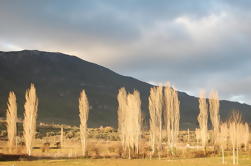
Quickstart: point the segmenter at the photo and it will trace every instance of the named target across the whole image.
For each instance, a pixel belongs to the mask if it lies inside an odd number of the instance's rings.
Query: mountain
[[[17,94],[18,110],[18,115],[22,118],[25,92],[32,82],[36,85],[39,102],[38,120],[42,122],[71,124],[74,125],[79,125],[78,110],[78,98],[81,90],[85,89],[91,106],[88,123],[89,127],[110,126],[117,127],[117,101],[116,99],[119,88],[124,87],[131,92],[135,89],[140,91],[142,102],[142,107],[145,124],[149,116],[148,111],[148,100],[149,90],[153,85],[141,81],[130,77],[120,75],[106,68],[96,64],[85,61],[77,57],[59,53],[36,51],[38,50],[22,50],[24,51],[0,52],[0,116],[3,117],[5,116],[7,98],[9,91],[13,91]],[[181,127],[184,129],[189,128],[193,128],[197,126],[198,104],[198,99],[183,92],[179,92],[179,98],[181,102]],[[225,101],[221,101],[220,111],[222,119],[226,119],[230,114],[232,110],[240,110],[245,120],[251,122],[251,106],[235,102]]]

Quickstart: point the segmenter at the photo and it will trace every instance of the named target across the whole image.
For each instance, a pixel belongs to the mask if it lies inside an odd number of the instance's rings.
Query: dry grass
[[[141,165],[146,166],[164,166],[162,165],[169,166],[229,166],[233,164],[231,164],[231,160],[230,158],[226,158],[226,164],[221,164],[221,161],[219,157],[214,157],[212,158],[203,158],[191,159],[169,160],[164,159],[162,160],[155,160],[157,159],[150,160],[136,159],[138,160],[117,159],[94,159],[96,160],[90,159],[78,159],[64,160],[66,159],[58,160],[47,160],[29,161],[7,162],[0,162],[0,166],[9,166],[13,165],[18,166],[49,166],[47,165],[54,166],[79,166],[77,165],[86,166],[137,166]],[[250,166],[251,162],[250,157],[246,156],[242,156],[239,165],[242,166]]]
[[[81,158],[84,156],[82,154],[80,136],[74,133],[75,136],[71,138],[64,137],[64,148],[57,148],[55,143],[60,142],[61,136],[59,128],[57,135],[45,137],[38,139],[34,140],[34,148],[32,152],[32,156],[36,158],[44,158],[67,159],[66,162],[73,161],[72,158]],[[202,145],[197,148],[195,139],[196,137],[194,131],[189,132],[190,140],[189,146],[187,146],[187,131],[179,131],[179,143],[177,144],[177,148],[174,155],[167,154],[167,149],[163,149],[160,154],[162,160],[180,160],[192,158],[202,158],[207,161],[207,157],[215,156],[220,157],[221,153],[215,153],[212,145],[208,145],[207,149],[207,153],[205,156]],[[89,136],[88,140],[86,154],[86,158],[91,159],[114,159],[119,160],[127,158],[128,156],[123,154],[122,147],[120,141],[113,141],[106,138],[90,138]],[[133,160],[137,158],[144,159],[147,161],[150,159],[149,136],[149,132],[144,132],[140,142],[139,149],[139,155],[132,155]],[[0,153],[6,153],[7,147],[6,141],[0,141]],[[25,154],[25,147],[20,144],[14,153],[19,154]],[[225,153],[226,158],[225,160],[228,164],[231,154],[231,145],[228,150],[227,147]],[[104,128],[97,130],[101,133],[108,133],[113,134],[113,130],[109,128]],[[251,151],[247,152],[244,152],[244,148],[240,150],[240,154],[248,154],[248,152],[251,157]],[[158,157],[156,153],[152,158],[155,162]],[[49,143],[48,147],[43,149],[45,143]],[[214,164],[222,161],[219,157]],[[113,160],[108,160],[113,162],[118,163],[117,161]],[[97,132],[96,130],[92,129],[91,132]],[[167,147],[165,143],[162,147]],[[240,157],[240,163],[243,161]],[[85,161],[92,161],[90,160],[82,160]],[[121,161],[127,161],[126,159]],[[42,161],[36,161],[39,163]],[[55,161],[51,161],[52,163]],[[17,166],[19,162],[16,164]],[[68,164],[72,164],[71,162]]]

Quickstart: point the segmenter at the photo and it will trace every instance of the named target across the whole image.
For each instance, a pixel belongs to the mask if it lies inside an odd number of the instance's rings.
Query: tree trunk
[[[222,149],[222,164],[226,164],[225,163],[224,150],[223,146],[221,149]]]
[[[235,165],[235,148],[233,146],[232,150],[233,156],[232,154],[233,161],[233,165]]]
[[[239,151],[237,146],[236,153],[236,164],[239,164],[239,160],[238,162],[239,158]]]
[[[129,159],[131,159],[131,151],[129,146]]]

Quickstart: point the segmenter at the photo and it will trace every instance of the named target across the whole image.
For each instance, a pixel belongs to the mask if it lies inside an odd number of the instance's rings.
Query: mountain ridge
[[[142,102],[142,107],[145,125],[149,116],[148,111],[148,103],[147,99],[149,94],[149,90],[153,85],[139,80],[129,76],[123,76],[103,66],[90,62],[84,60],[72,55],[69,55],[58,52],[50,52],[34,50],[24,50],[22,51],[12,51],[6,52],[0,51],[0,116],[3,117],[5,112],[8,92],[12,89],[17,95],[19,113],[20,117],[22,115],[25,91],[29,86],[33,82],[37,88],[39,103],[38,119],[44,122],[48,122],[72,124],[78,124],[78,97],[81,89],[85,89],[90,100],[91,109],[88,123],[90,127],[99,127],[100,125],[117,127],[117,104],[116,97],[119,88],[124,87],[130,92],[136,89],[140,91]],[[181,128],[193,128],[198,125],[196,121],[198,110],[198,99],[183,92],[179,92],[179,97],[181,101]],[[247,104],[242,104],[237,102],[233,102],[225,100],[221,100],[221,115],[225,120],[230,114],[230,109],[238,109],[243,115],[244,120],[251,121],[246,117],[251,116],[251,106]]]

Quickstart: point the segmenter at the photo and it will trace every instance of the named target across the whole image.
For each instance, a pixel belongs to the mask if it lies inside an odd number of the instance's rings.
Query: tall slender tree
[[[237,154],[236,149],[237,145],[236,141],[237,137],[237,132],[236,134],[237,130],[237,124],[235,123],[230,123],[229,129],[230,131],[230,139],[232,147],[232,160],[234,165],[236,164],[237,158]]]
[[[89,105],[86,93],[85,94],[85,90],[82,90],[80,94],[79,101],[79,109],[80,125],[80,133],[82,149],[83,156],[85,156],[86,152],[87,142],[87,123],[89,111]]]
[[[126,88],[122,88],[118,90],[120,91],[119,92],[117,97],[118,105],[119,105],[118,108],[118,129],[120,137],[121,143],[122,143],[123,151],[127,150],[126,149],[126,141],[125,143],[126,137],[126,129],[125,131],[126,125],[126,120],[125,122],[126,118],[127,101],[127,93],[125,89]]]
[[[126,140],[127,148],[129,152],[129,160],[131,157],[131,150],[133,150],[138,153],[139,147],[139,142],[141,131],[141,103],[140,101],[139,92],[135,90],[133,94],[128,94],[127,99],[127,104],[125,126],[126,124]]]
[[[151,88],[150,92],[149,101],[150,122],[150,145],[152,150],[150,158],[154,153],[156,148],[158,150],[158,154],[160,159],[160,152],[162,148],[161,146],[162,144],[162,125],[163,105],[163,90],[162,86],[158,86],[160,87],[155,87]]]
[[[232,155],[233,165],[238,164],[239,160],[238,161],[239,153],[239,148],[241,140],[242,139],[239,139],[241,129],[240,126],[242,119],[241,115],[238,111],[234,111],[231,116],[229,122],[229,136],[232,147]]]
[[[209,99],[209,107],[210,117],[213,129],[212,140],[214,144],[215,145],[216,145],[216,141],[218,136],[219,130],[220,117],[219,113],[219,109],[220,105],[219,98],[217,91],[211,91]]]
[[[123,147],[124,145],[124,152],[128,150],[128,158],[131,159],[131,152],[133,149],[134,153],[139,153],[139,144],[141,132],[141,104],[140,95],[138,91],[134,91],[133,93],[126,94],[125,90],[121,89],[119,90],[118,99],[119,106],[118,111],[119,131],[122,144]]]
[[[9,95],[7,106],[6,117],[7,127],[8,141],[8,145],[11,152],[12,152],[14,146],[16,141],[17,127],[17,108],[16,97],[14,93],[15,92],[10,92]]]
[[[205,94],[205,92],[204,91],[200,91],[199,106],[199,107],[200,112],[197,118],[199,123],[200,129],[200,133],[201,137],[200,135],[202,145],[204,148],[204,153],[206,153],[206,147],[208,140],[208,105],[206,101]]]
[[[250,136],[249,130],[249,126],[247,122],[244,124],[243,138],[243,142],[245,146],[245,151],[249,150],[248,149],[249,138]]]
[[[24,132],[23,134],[25,142],[26,150],[27,153],[30,157],[32,150],[32,145],[35,137],[36,131],[36,123],[38,107],[38,99],[36,94],[36,90],[34,84],[31,84],[30,88],[26,91],[26,96],[25,94],[26,101],[24,107],[25,108],[23,126]]]
[[[175,148],[178,141],[179,128],[180,118],[180,103],[178,97],[178,93],[176,89],[174,87],[173,92],[173,96],[174,100],[173,98],[174,104],[174,117],[173,124],[174,122],[173,129],[173,144]]]
[[[228,129],[227,123],[222,123],[219,128],[220,128],[218,135],[217,139],[216,137],[217,141],[216,142],[218,143],[221,149],[222,157],[222,163],[225,164],[225,157],[224,150],[226,149],[228,141],[229,130]]]
[[[167,83],[166,87],[165,88],[165,100],[164,98],[165,106],[165,120],[167,135],[167,144],[172,154],[173,152],[174,154],[174,149],[176,146],[178,139],[179,127],[180,115],[180,111],[179,107],[180,103],[178,98],[178,94],[176,90],[173,87],[172,89],[170,83]]]
[[[141,133],[142,116],[141,113],[141,104],[140,93],[136,90],[135,89],[133,93],[134,99],[134,106],[133,121],[135,124],[134,130],[135,132],[135,136],[134,134],[135,140],[135,144],[136,152],[139,156],[139,145]]]

